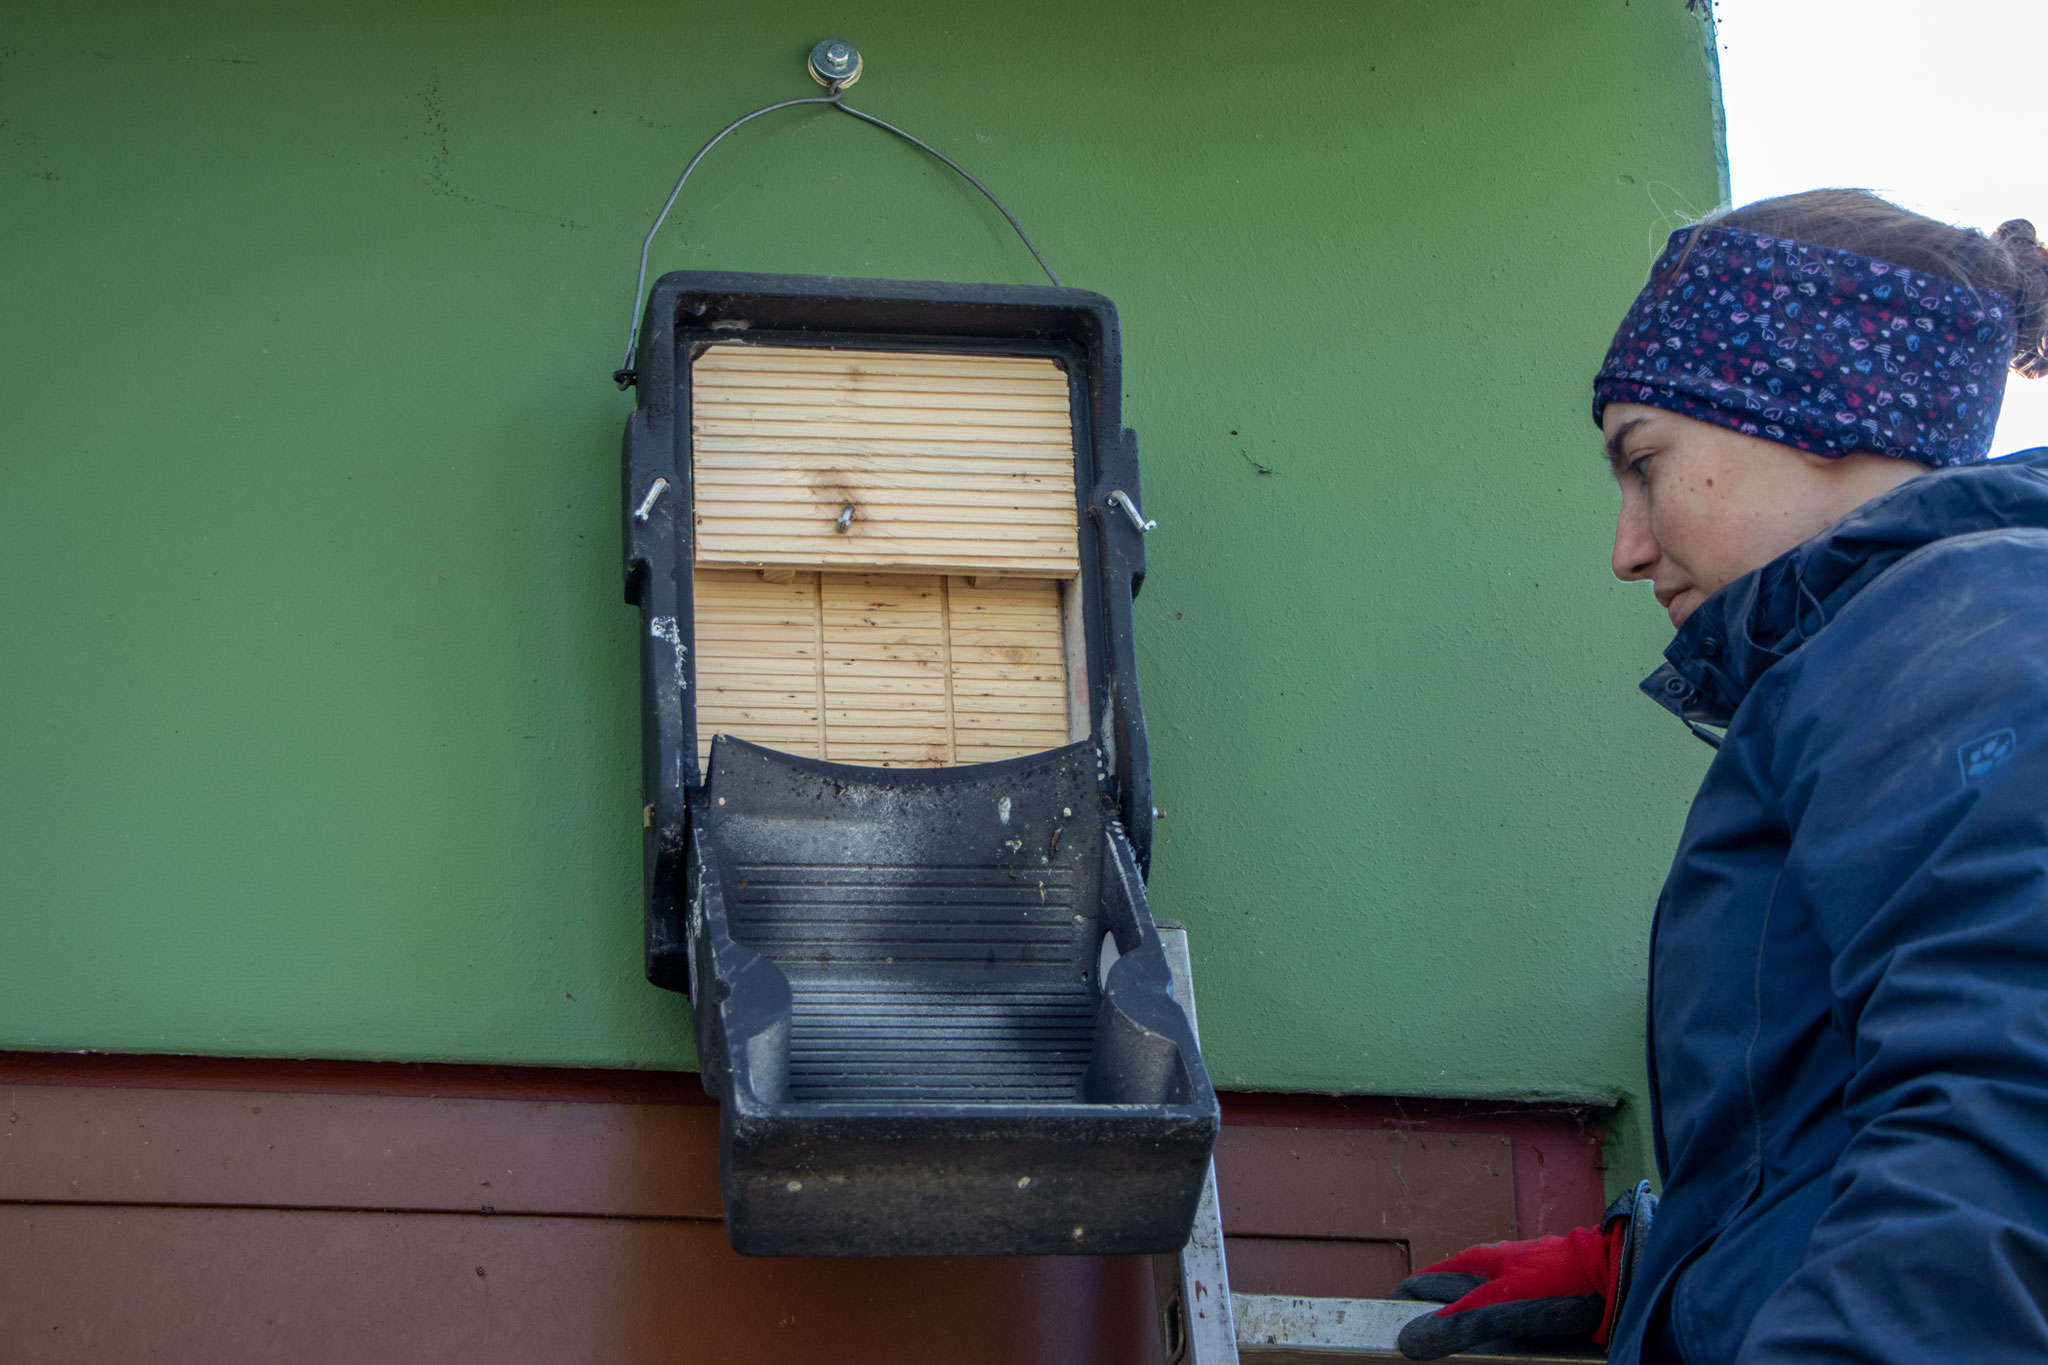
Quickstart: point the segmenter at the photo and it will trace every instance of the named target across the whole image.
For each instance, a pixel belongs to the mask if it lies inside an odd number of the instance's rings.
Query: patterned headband
[[[1867,451],[1938,466],[1970,463],[1988,455],[2016,332],[2007,297],[1848,252],[1727,228],[1695,227],[1674,233],[1616,334],[1594,384],[1594,424],[1611,402],[1644,404],[1827,457]]]

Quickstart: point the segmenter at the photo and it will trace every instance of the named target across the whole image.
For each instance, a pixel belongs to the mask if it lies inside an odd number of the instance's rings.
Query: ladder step
[[[1235,1321],[1239,1359],[1246,1365],[1324,1365],[1336,1361],[1406,1362],[1396,1343],[1400,1329],[1410,1320],[1442,1306],[1434,1303],[1396,1300],[1319,1298],[1233,1293],[1230,1297]],[[1517,1355],[1519,1362],[1582,1362],[1604,1359],[1604,1352],[1573,1355]],[[1497,1360],[1499,1356],[1462,1354],[1444,1358],[1447,1362]]]

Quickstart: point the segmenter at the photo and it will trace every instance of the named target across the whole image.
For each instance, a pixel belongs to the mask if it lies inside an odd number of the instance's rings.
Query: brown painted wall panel
[[[1246,1235],[1407,1242],[1415,1265],[1425,1265],[1478,1242],[1512,1239],[1517,1233],[1511,1140],[1504,1136],[1369,1130],[1225,1126],[1219,1139],[1216,1157],[1222,1224],[1227,1237]]]
[[[829,1361],[1121,1364],[1159,1358],[1150,1330],[1150,1264],[1133,1258],[982,1258],[832,1261],[742,1258],[732,1253],[717,1222],[20,1204],[0,1206],[0,1359],[13,1361],[294,1362],[298,1365],[470,1362],[614,1365],[674,1361],[805,1365]]]
[[[1255,1094],[1223,1093],[1225,1131],[1245,1127],[1267,1127],[1493,1134],[1506,1137],[1512,1142],[1517,1235],[1524,1238],[1563,1233],[1599,1221],[1606,1202],[1602,1148],[1605,1138],[1595,1113],[1583,1107],[1395,1097]]]
[[[0,1054],[0,1362],[51,1360],[1043,1361],[1056,1364],[1156,1360],[1148,1266],[1118,1259],[749,1260],[731,1252],[718,1221],[716,1112],[693,1076],[398,1064]],[[1427,1101],[1227,1095],[1218,1163],[1225,1232],[1238,1288],[1284,1293],[1379,1294],[1405,1270],[1475,1241],[1558,1230],[1599,1213],[1598,1133],[1581,1114]]]
[[[1226,1252],[1232,1292],[1330,1298],[1385,1298],[1411,1271],[1406,1243],[1393,1241],[1226,1236]]]
[[[475,1212],[487,1205],[499,1212],[719,1219],[722,1210],[716,1181],[717,1110],[708,1106],[565,1103],[477,1099],[19,1085],[6,1088],[7,1115],[0,1125],[0,1200]]]

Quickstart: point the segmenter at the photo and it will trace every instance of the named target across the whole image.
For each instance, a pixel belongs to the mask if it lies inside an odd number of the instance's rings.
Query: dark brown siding
[[[1384,1297],[1407,1273],[1476,1243],[1560,1232],[1597,1220],[1604,1204],[1598,1130],[1579,1111],[1458,1102],[1239,1094],[1224,1096],[1225,1125],[1217,1149],[1218,1186],[1232,1289],[1241,1292],[1337,1297]]]
[[[900,1361],[1130,1362],[1158,1358],[1149,1340],[1150,1273],[1138,1261],[1077,1258],[874,1261],[750,1260],[731,1253],[719,1223],[705,1220],[287,1210],[145,1205],[19,1204],[0,1208],[0,1357],[12,1360],[385,1362]]]
[[[653,1361],[1130,1362],[1156,1359],[1149,1266],[1132,1258],[744,1259],[725,1243],[716,1186],[716,1112],[689,1076],[375,1064],[0,1054],[0,1361]],[[1236,1288],[1275,1293],[1378,1294],[1414,1265],[1475,1240],[1532,1234],[1598,1203],[1597,1134],[1572,1113],[1231,1095],[1217,1162]],[[1533,1227],[1523,1212],[1526,1156],[1552,1172]]]

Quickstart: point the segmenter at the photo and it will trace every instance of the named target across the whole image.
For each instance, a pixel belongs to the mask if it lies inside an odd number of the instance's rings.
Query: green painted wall
[[[936,141],[1004,193],[1069,283],[1105,292],[1124,310],[1130,420],[1143,437],[1153,573],[1138,614],[1160,805],[1154,909],[1193,928],[1211,1070],[1224,1086],[1621,1099],[1640,1090],[1640,967],[1651,899],[1705,751],[1633,691],[1664,641],[1660,612],[1604,572],[1612,502],[1585,413],[1588,375],[1666,225],[1718,198],[1706,37],[1678,0],[1595,3],[862,5],[267,5],[200,0],[184,5],[41,5],[0,25],[0,717],[0,1046],[672,1067],[689,1062],[683,1005],[639,981],[634,615],[618,600],[616,436],[630,400],[611,389],[639,236],[685,157],[710,130],[759,102],[813,92],[800,60],[814,38],[842,32],[869,58],[855,101]],[[1032,282],[1032,265],[991,210],[916,153],[841,116],[796,110],[752,124],[704,164],[656,251],[656,266]]]

